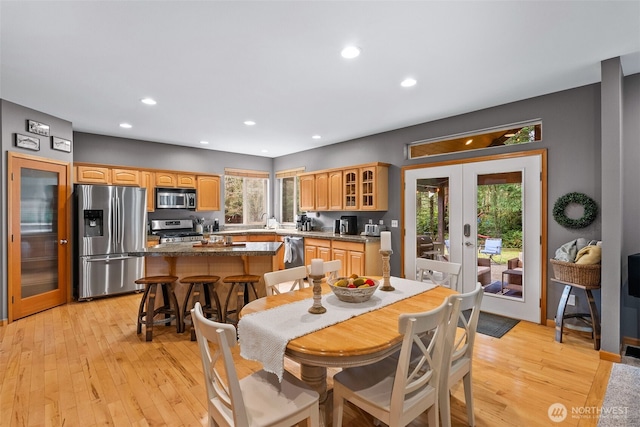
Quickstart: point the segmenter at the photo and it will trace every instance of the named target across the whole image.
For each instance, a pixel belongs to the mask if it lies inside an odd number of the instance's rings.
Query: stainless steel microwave
[[[166,188],[156,188],[156,209],[183,209],[196,210],[196,189]]]

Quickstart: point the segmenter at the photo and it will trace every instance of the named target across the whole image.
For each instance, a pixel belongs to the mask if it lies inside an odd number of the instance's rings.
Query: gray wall
[[[2,143],[2,164],[0,168],[0,177],[2,188],[2,198],[0,202],[2,208],[0,212],[2,224],[0,228],[0,255],[2,262],[2,287],[0,291],[0,319],[8,319],[7,293],[8,287],[7,264],[7,239],[8,223],[7,211],[4,207],[6,202],[8,181],[6,170],[8,159],[7,152],[12,151],[35,156],[58,160],[71,163],[73,156],[73,143],[72,147],[72,153],[67,153],[51,149],[51,138],[28,133],[26,124],[28,119],[37,121],[49,125],[51,135],[71,140],[73,139],[71,122],[9,102],[5,100],[0,100],[0,132]],[[40,151],[34,151],[21,148],[15,146],[15,133],[36,137],[40,139]]]

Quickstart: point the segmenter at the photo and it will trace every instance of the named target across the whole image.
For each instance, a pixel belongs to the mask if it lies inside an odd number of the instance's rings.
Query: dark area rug
[[[479,317],[477,329],[477,332],[486,335],[497,338],[500,338],[513,328],[513,327],[519,323],[519,320],[505,317],[499,315],[483,312],[481,310]],[[471,312],[469,309],[462,312],[468,321]],[[463,326],[460,323],[459,326]]]
[[[495,281],[488,285],[483,288],[485,292],[495,294],[501,294],[501,281]],[[502,295],[507,296],[522,298],[522,292],[511,289],[509,289]]]

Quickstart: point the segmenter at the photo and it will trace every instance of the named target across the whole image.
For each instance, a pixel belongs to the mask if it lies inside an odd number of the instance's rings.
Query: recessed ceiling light
[[[150,98],[145,98],[141,99],[141,102],[147,105],[156,105],[157,103],[154,99]]]
[[[251,120],[248,120],[244,121],[244,124],[248,126],[253,126],[257,123],[256,122]]]
[[[132,125],[128,123],[120,123],[120,125],[119,126],[123,128],[128,129],[132,128]]]
[[[415,86],[417,82],[415,79],[411,78],[406,78],[401,82],[401,86],[404,87],[410,87]]]
[[[470,145],[473,141],[473,139],[469,139],[469,140],[465,142],[465,145]]]
[[[203,141],[205,140],[201,141],[200,140],[200,144],[206,145],[210,143],[207,141]]]
[[[264,149],[262,149],[261,152],[264,153],[268,153],[268,150]]]
[[[314,135],[313,134],[312,139],[317,139],[315,140],[321,139],[321,136],[319,135]]]
[[[359,56],[361,51],[359,47],[353,46],[347,46],[341,51],[341,55],[342,57],[347,59],[351,59],[355,58]]]

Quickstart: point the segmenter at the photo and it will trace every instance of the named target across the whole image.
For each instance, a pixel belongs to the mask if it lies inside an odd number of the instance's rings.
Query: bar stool
[[[137,333],[140,334],[142,329],[142,323],[145,323],[146,341],[152,341],[153,327],[154,324],[170,324],[175,318],[176,324],[176,330],[179,334],[182,330],[182,322],[178,302],[172,286],[171,286],[178,278],[174,276],[152,276],[140,278],[134,282],[137,284],[142,284],[146,286],[139,307],[137,321]],[[158,285],[161,287],[164,305],[155,309],[155,301]],[[164,314],[166,319],[156,320],[154,322],[154,317],[159,314]]]
[[[239,319],[239,313],[242,307],[240,298],[238,298],[236,310],[228,310],[229,301],[233,292],[237,286],[243,286],[243,304],[248,304],[249,300],[248,290],[250,286],[257,300],[258,296],[255,286],[256,283],[259,283],[261,276],[246,274],[243,275],[226,276],[223,280],[223,282],[231,285],[226,298],[223,313],[225,323],[227,320],[227,315],[230,313],[236,313],[236,324]]]
[[[202,307],[203,312],[209,319],[215,312],[217,321],[224,323],[224,318],[219,298],[215,289],[215,285],[221,277],[213,275],[200,275],[196,276],[191,276],[180,279],[180,283],[189,285],[184,301],[182,314],[183,326],[186,330],[187,319],[190,325],[193,326],[190,310],[194,307],[196,302],[200,301],[200,294],[204,292],[204,299],[205,303]],[[191,327],[191,341],[196,341],[195,329]],[[212,294],[215,307],[212,306],[211,298]],[[191,303],[188,302],[191,295]]]

